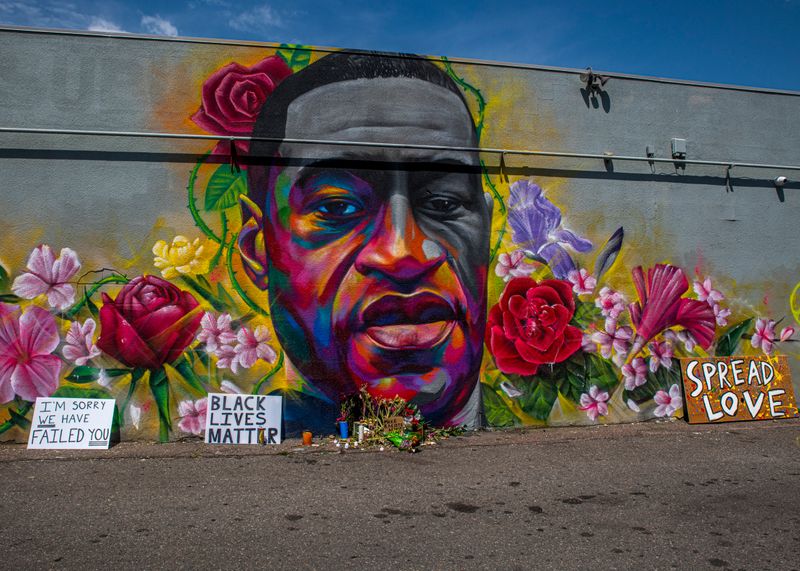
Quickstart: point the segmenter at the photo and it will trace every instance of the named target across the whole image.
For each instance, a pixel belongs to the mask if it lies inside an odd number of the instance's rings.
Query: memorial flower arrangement
[[[504,284],[498,302],[490,308],[485,340],[492,362],[483,372],[484,405],[489,423],[496,426],[569,422],[603,422],[679,415],[682,408],[679,358],[691,356],[729,356],[744,349],[743,338],[755,349],[770,354],[777,343],[788,341],[795,333],[794,327],[784,327],[778,335],[775,320],[746,314],[729,324],[734,311],[707,275],[691,280],[681,267],[665,263],[633,267],[624,292],[602,281],[619,257],[624,244],[624,230],[620,227],[593,257],[593,242],[565,227],[560,209],[547,198],[543,189],[530,180],[519,180],[510,185],[507,224],[512,233],[508,251],[500,251],[500,241],[495,245],[495,274]]]

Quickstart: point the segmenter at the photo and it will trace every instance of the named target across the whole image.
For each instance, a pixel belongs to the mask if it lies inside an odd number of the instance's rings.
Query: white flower
[[[92,318],[88,318],[83,325],[76,321],[71,323],[70,328],[65,338],[66,344],[62,350],[63,356],[69,361],[79,366],[85,366],[87,362],[101,354],[101,352],[93,341],[96,324]]]
[[[57,259],[49,245],[44,244],[34,249],[29,256],[27,267],[30,271],[22,274],[15,279],[12,285],[12,291],[18,296],[25,299],[33,299],[42,294],[47,294],[48,304],[52,307],[64,310],[73,304],[75,295],[74,286],[67,282],[79,271],[81,264],[75,252],[69,248],[62,248]]]

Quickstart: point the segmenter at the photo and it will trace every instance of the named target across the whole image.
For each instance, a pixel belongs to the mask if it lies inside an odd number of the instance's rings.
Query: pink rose
[[[264,101],[274,90],[278,83],[291,74],[291,70],[280,56],[271,56],[250,67],[245,67],[237,63],[231,63],[214,72],[204,83],[202,89],[202,101],[199,110],[191,117],[198,126],[211,133],[226,136],[246,136],[250,135]],[[236,141],[237,149],[246,152],[248,148],[247,141]],[[226,141],[224,145],[218,145],[214,153],[230,152]]]
[[[158,277],[146,275],[137,277],[123,287],[115,299],[103,294],[103,305],[100,310],[101,334],[96,344],[101,350],[128,366],[156,369],[177,359],[192,341],[200,325],[203,313],[196,299],[189,293]]]

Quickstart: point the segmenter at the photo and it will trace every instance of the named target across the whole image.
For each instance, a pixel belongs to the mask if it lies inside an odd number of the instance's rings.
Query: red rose
[[[509,281],[498,303],[490,310],[486,334],[486,341],[498,367],[503,372],[509,374],[534,375],[540,364],[557,363],[565,360],[579,349],[582,343],[582,333],[580,329],[568,324],[574,315],[575,307],[571,284],[562,280],[545,280],[538,283],[531,278],[519,277]]]
[[[280,81],[291,74],[291,70],[280,56],[271,56],[250,67],[245,67],[237,63],[231,63],[214,72],[203,84],[201,108],[191,117],[193,121],[203,129],[214,134],[231,136],[242,135],[250,135],[262,105]],[[237,147],[246,153],[248,145],[243,141],[236,141]],[[222,149],[218,147],[215,152]]]
[[[193,296],[161,278],[146,275],[137,277],[125,285],[114,300],[104,293],[102,306],[100,310],[101,334],[97,344],[101,350],[130,367],[156,369],[177,359],[194,338],[202,317],[202,312],[197,301]]]

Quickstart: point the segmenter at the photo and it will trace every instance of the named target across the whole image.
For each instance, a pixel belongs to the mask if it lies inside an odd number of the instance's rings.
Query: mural
[[[621,422],[682,415],[679,357],[777,352],[794,338],[798,314],[791,299],[792,316],[770,315],[738,303],[698,266],[691,270],[658,258],[625,263],[628,242],[644,239],[645,225],[621,226],[609,236],[594,235],[559,206],[544,181],[528,176],[509,177],[491,174],[478,152],[490,104],[481,90],[456,72],[448,61],[396,55],[336,53],[321,56],[303,47],[281,46],[250,66],[228,62],[203,79],[190,120],[204,132],[219,137],[188,172],[186,216],[197,232],[154,241],[149,267],[135,272],[85,266],[71,244],[32,243],[26,260],[3,259],[0,273],[0,437],[23,440],[36,396],[116,397],[123,438],[157,438],[161,441],[203,433],[208,392],[283,394],[286,435],[333,432],[342,402],[365,388],[372,396],[408,399],[426,419],[440,426],[521,426]]]

